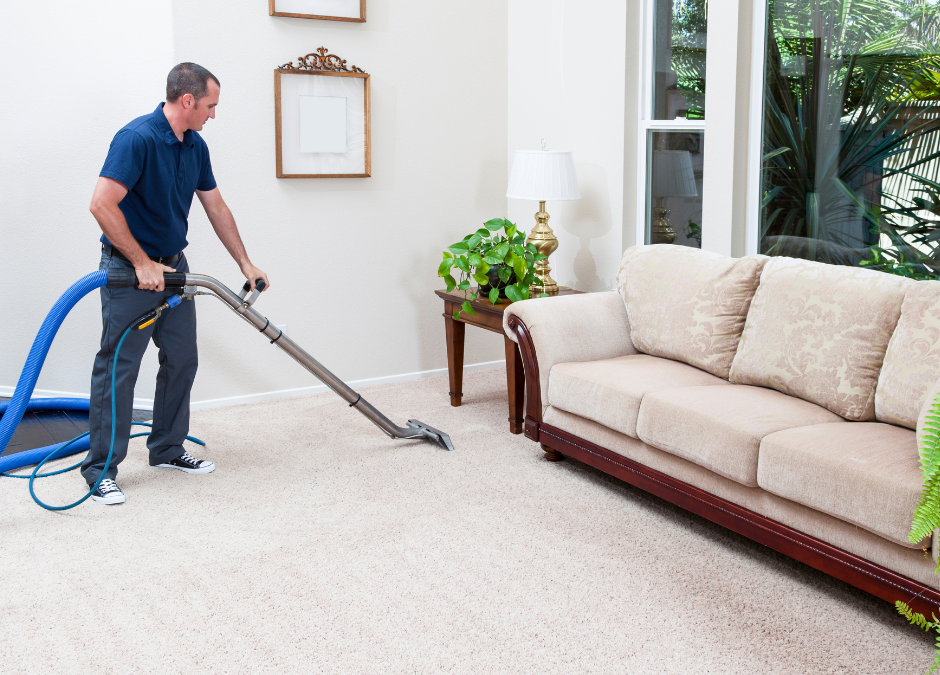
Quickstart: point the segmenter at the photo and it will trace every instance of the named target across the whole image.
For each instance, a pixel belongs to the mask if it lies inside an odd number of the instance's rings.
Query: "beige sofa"
[[[680,246],[660,245],[627,249],[621,262],[617,291],[514,302],[505,312],[505,333],[520,346],[526,374],[526,436],[540,443],[551,461],[567,456],[583,461],[890,601],[903,600],[922,611],[935,612],[940,601],[930,540],[912,545],[907,537],[921,485],[916,427],[940,381],[940,282],[918,282],[869,270],[762,256],[734,259]]]

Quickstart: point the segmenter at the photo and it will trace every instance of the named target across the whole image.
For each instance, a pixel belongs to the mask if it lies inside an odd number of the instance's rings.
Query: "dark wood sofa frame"
[[[929,617],[940,608],[940,591],[911,579],[714,495],[634,461],[542,421],[542,406],[538,364],[534,344],[525,323],[513,314],[507,324],[517,337],[524,367],[526,394],[524,433],[527,438],[540,443],[549,461],[560,461],[566,456],[593,467],[683,508],[889,602],[900,600]]]

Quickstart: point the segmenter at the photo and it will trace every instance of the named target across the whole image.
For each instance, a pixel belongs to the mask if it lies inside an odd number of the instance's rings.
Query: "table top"
[[[497,314],[502,315],[507,307],[512,303],[507,299],[501,298],[496,305],[492,304],[485,295],[480,295],[477,300],[472,302],[471,305],[476,311],[491,314]],[[464,292],[456,290],[448,292],[445,290],[437,290],[434,292],[446,302],[460,304],[464,303]],[[555,297],[567,295],[579,294],[583,292],[566,287],[562,287],[557,294],[549,297]]]

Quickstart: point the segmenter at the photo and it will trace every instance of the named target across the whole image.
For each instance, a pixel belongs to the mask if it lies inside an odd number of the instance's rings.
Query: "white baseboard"
[[[322,393],[328,391],[327,385],[316,385],[306,387],[191,402],[190,410],[198,410],[239,405],[267,400],[303,396]],[[348,382],[349,386],[358,389],[384,384],[429,378],[447,374],[447,368],[429,370],[375,378],[370,378]],[[89,398],[88,393],[78,393],[36,389],[33,393],[33,398]],[[472,372],[493,369],[506,366],[504,360],[465,365],[464,372]],[[153,410],[153,399],[134,399],[134,408],[142,410]],[[10,397],[13,393],[14,387],[0,386],[0,396]]]

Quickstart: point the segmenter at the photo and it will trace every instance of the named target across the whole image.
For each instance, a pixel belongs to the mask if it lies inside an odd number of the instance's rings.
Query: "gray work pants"
[[[100,349],[95,359],[92,376],[89,414],[90,449],[81,467],[81,474],[90,485],[99,478],[108,454],[112,429],[111,396],[114,395],[116,408],[114,453],[105,477],[115,479],[118,465],[126,457],[131,426],[135,386],[142,357],[151,339],[158,348],[159,367],[154,400],[152,427],[147,443],[150,465],[156,465],[180,457],[184,451],[182,444],[189,430],[190,394],[197,368],[196,325],[195,303],[191,300],[183,301],[179,306],[165,311],[157,321],[144,329],[130,331],[121,348],[116,369],[115,392],[110,391],[114,351],[124,331],[131,322],[172,295],[174,291],[155,292],[131,288],[103,288],[101,292],[103,328]],[[109,253],[105,246],[98,269],[134,269],[130,262]],[[177,272],[189,272],[184,254],[174,266]]]

